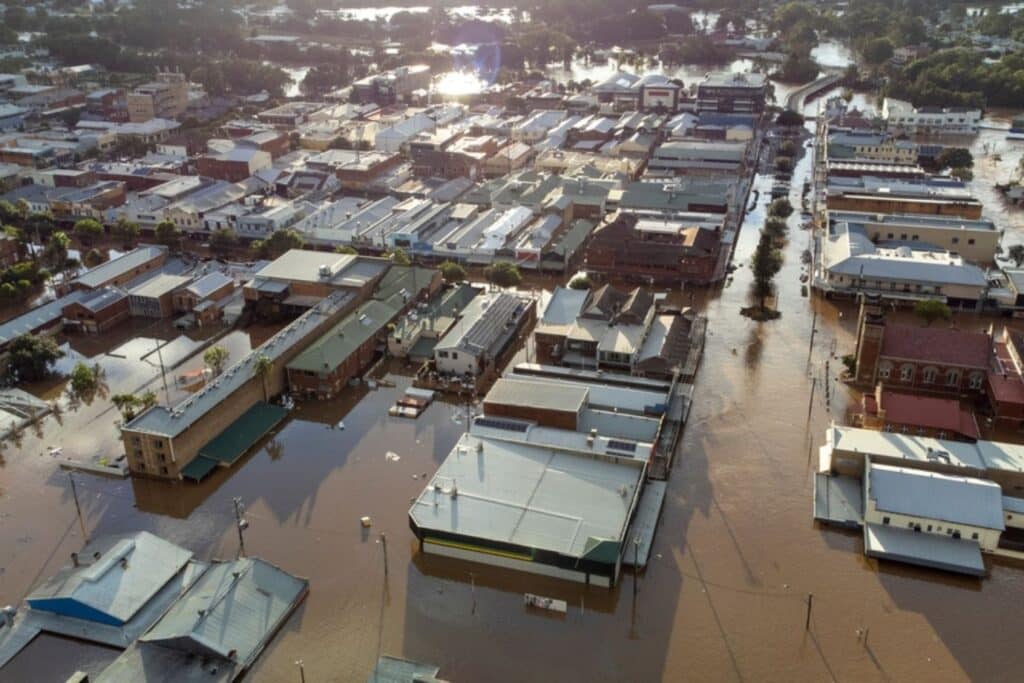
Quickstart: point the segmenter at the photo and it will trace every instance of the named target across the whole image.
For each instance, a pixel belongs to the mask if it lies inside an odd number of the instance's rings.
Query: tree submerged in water
[[[763,321],[780,318],[781,314],[775,309],[768,306],[768,299],[774,292],[773,278],[780,271],[782,264],[782,254],[775,245],[775,241],[767,231],[762,231],[751,261],[751,270],[753,275],[752,292],[757,301],[755,305],[741,309],[742,314],[755,320]]]

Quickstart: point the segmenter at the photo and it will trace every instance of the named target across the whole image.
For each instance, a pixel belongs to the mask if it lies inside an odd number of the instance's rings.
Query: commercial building
[[[585,251],[585,263],[587,271],[610,277],[624,278],[636,281],[677,286],[682,283],[706,283],[713,280],[722,245],[723,216],[709,213],[674,212],[658,217],[641,215],[621,210],[609,215],[596,229]]]
[[[125,286],[146,273],[152,273],[161,268],[167,260],[168,252],[167,247],[146,245],[121,255],[83,273],[66,285],[67,290],[94,290],[109,286]]]
[[[122,426],[122,437],[131,475],[169,479],[202,480],[218,467],[230,467],[285,416],[286,410],[265,402],[286,388],[285,366],[311,342],[336,323],[358,304],[352,292],[339,291],[330,295],[258,347],[238,360],[200,391],[171,407],[153,406]],[[263,356],[272,361],[267,368],[262,363]]]
[[[881,115],[890,131],[897,133],[932,135],[969,135],[977,133],[982,116],[981,109],[971,108],[915,107],[909,102],[888,97],[883,100]]]
[[[976,264],[993,265],[1002,234],[991,220],[985,218],[973,220],[956,217],[934,216],[915,214],[881,214],[835,211],[828,211],[828,222],[833,225],[844,223],[864,233],[874,244],[908,244],[913,247],[931,245]]]
[[[952,217],[975,220],[981,218],[983,206],[962,182],[944,178],[930,178],[919,181],[879,178],[867,176],[853,178],[843,177],[829,177],[825,192],[825,201],[829,210],[888,214],[919,214]]]
[[[670,141],[662,144],[655,148],[647,164],[646,176],[672,177],[683,175],[702,175],[729,174],[738,176],[742,172],[747,145],[741,142]]]
[[[889,133],[866,130],[833,128],[829,128],[825,141],[825,158],[829,160],[853,160],[916,166],[918,161],[918,146],[913,142],[896,138]]]
[[[160,273],[131,288],[128,292],[129,305],[132,317],[165,318],[171,316],[174,312],[173,296],[175,292],[183,287],[194,279],[189,275],[174,275],[166,273]]]
[[[942,327],[918,327],[886,321],[881,300],[877,297],[865,296],[860,307],[854,361],[853,379],[858,384],[874,387],[880,383],[887,387],[930,393],[958,395],[965,392],[979,395],[984,390],[986,376],[992,366],[993,342],[989,334]]]
[[[990,412],[998,424],[1012,426],[1019,428],[1024,424],[1024,359],[1024,337],[1021,333],[1004,327],[1000,336],[994,339],[994,354],[992,367],[986,375],[985,392]]]
[[[760,115],[764,109],[767,92],[767,78],[761,73],[742,73],[719,72],[707,74],[704,80],[697,85],[697,108],[698,112],[711,111],[722,113],[743,113]]]
[[[199,174],[228,182],[238,182],[251,176],[264,169],[270,168],[272,164],[272,157],[270,153],[257,148],[252,148],[241,146],[234,146],[233,148],[220,152],[211,153],[200,156],[197,161],[197,169]]]
[[[703,213],[726,214],[731,206],[735,190],[735,180],[703,177],[684,177],[666,181],[643,181],[630,183],[620,188],[608,190],[606,206],[608,213],[620,209],[625,213],[643,214],[649,216],[670,217],[682,213]]]
[[[945,302],[952,307],[965,310],[979,310],[984,303],[989,283],[984,270],[947,251],[921,243],[898,243],[888,246],[872,243],[861,224],[838,223],[829,226],[826,234],[818,236],[818,258],[812,275],[812,287],[830,297],[850,297],[869,293],[897,303],[912,303],[919,300],[933,299]]]
[[[366,103],[370,102],[380,105],[392,104],[400,100],[406,100],[415,90],[425,90],[430,87],[431,75],[430,66],[423,64],[403,66],[387,71],[371,75],[356,81],[352,85],[351,102]]]
[[[477,296],[465,308],[459,321],[435,346],[433,358],[436,372],[443,376],[475,378],[495,370],[496,363],[514,344],[523,330],[533,323],[536,315],[534,300],[522,295],[503,292]]]
[[[155,118],[174,119],[183,114],[188,106],[188,82],[186,76],[179,72],[158,72],[156,81],[136,87],[126,96],[129,120],[133,123],[143,123]]]
[[[855,417],[855,423],[864,428],[888,432],[926,436],[941,439],[975,441],[980,438],[977,422],[971,410],[958,399],[910,393],[885,389],[883,384],[879,384],[874,393],[865,392],[862,397],[862,413]]]
[[[111,286],[79,292],[83,295],[68,302],[61,310],[63,321],[63,328],[67,330],[81,331],[88,334],[99,334],[108,330],[130,317],[131,313],[128,295],[120,288]]]

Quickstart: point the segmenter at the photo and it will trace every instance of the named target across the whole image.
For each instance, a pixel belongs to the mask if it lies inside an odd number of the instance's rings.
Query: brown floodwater
[[[416,421],[387,417],[386,410],[410,380],[400,368],[388,374],[397,387],[352,388],[336,401],[301,404],[287,423],[232,469],[220,472],[199,486],[75,476],[90,535],[149,529],[204,556],[230,557],[238,550],[230,499],[241,495],[247,506],[246,549],[310,580],[310,595],[253,668],[250,681],[299,681],[296,660],[303,660],[307,681],[364,681],[379,653],[435,663],[451,681],[906,680],[1017,680],[1024,658],[1015,635],[1024,629],[1024,568],[997,562],[983,581],[866,559],[859,536],[816,527],[811,518],[811,481],[826,426],[842,418],[856,397],[834,379],[853,343],[854,308],[800,295],[800,256],[810,236],[793,225],[778,283],[781,320],[756,324],[738,313],[748,300],[748,268],[771,181],[760,177],[761,203],[740,236],[734,261],[739,267],[732,282],[713,291],[695,290],[693,303],[708,313],[709,329],[693,407],[671,478],[650,564],[637,581],[628,571],[614,591],[418,554],[407,521],[407,507],[464,429],[465,406],[438,400]],[[50,444],[108,444],[110,413],[66,412],[6,449],[0,476],[0,604],[17,603],[39,579],[52,573],[83,543],[67,478],[44,452]],[[0,675],[2,681],[61,680],[80,662],[93,667],[108,651],[48,637],[35,643]],[[521,594],[527,591],[568,601],[568,614],[556,616],[524,609]],[[805,157],[797,168],[796,193],[810,160]],[[805,629],[808,594],[814,594],[809,631]],[[958,319],[966,327],[988,324],[985,318]],[[365,514],[373,519],[368,531],[358,521]],[[150,366],[142,379],[159,383]]]

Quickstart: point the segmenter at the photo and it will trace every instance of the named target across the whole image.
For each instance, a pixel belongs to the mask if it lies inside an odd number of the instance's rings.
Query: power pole
[[[88,543],[89,539],[87,533],[81,508],[77,492],[75,481],[73,477],[73,472],[69,470],[68,474],[77,514],[79,520],[82,533],[84,539],[83,544]]]
[[[169,391],[166,376],[166,372],[162,357],[162,349],[161,340],[157,339],[156,341],[157,345],[156,349],[160,365],[161,373],[165,395],[165,402],[168,409],[170,408],[170,402]]]
[[[810,627],[811,614],[813,602],[813,593],[808,593],[807,602],[807,608],[805,624],[805,630],[809,631]]]
[[[387,545],[387,541],[386,534],[382,532],[380,536],[380,539],[383,551],[384,567],[384,575],[386,579],[388,576],[388,566]]]
[[[303,660],[299,659],[301,660],[296,660],[295,664],[296,664],[299,670],[300,676],[300,683],[305,683],[304,666]]]
[[[241,497],[234,497],[232,500],[233,504],[239,543],[239,557],[245,557],[244,532],[248,525],[247,521],[242,516],[244,506]]]

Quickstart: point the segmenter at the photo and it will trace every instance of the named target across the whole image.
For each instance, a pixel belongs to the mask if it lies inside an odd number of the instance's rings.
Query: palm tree
[[[267,356],[261,354],[256,360],[254,366],[255,375],[260,378],[262,385],[264,396],[264,401],[269,402],[267,382],[267,378],[273,370],[274,364],[272,360]]]

